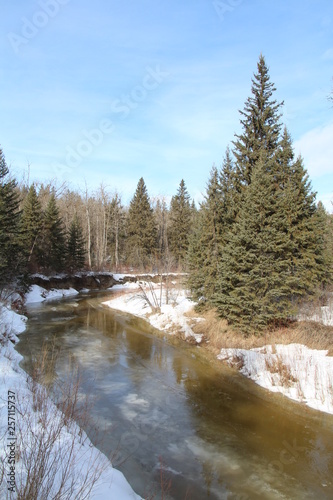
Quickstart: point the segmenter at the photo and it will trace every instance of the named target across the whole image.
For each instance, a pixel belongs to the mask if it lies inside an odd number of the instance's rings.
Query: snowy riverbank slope
[[[304,403],[313,408],[333,414],[333,357],[327,355],[327,351],[315,350],[299,344],[291,344],[289,345],[277,345],[248,350],[242,349],[222,349],[218,358],[238,368],[241,373],[250,378],[260,385],[274,392],[279,392],[294,400]],[[133,314],[147,320],[153,326],[161,330],[173,333],[175,329],[183,330],[185,338],[193,337],[198,344],[202,341],[203,336],[193,333],[184,314],[193,308],[195,303],[188,299],[185,291],[169,290],[170,299],[168,305],[165,304],[165,291],[162,297],[162,303],[160,312],[153,312],[137,285],[130,283],[132,290],[127,287],[127,293],[103,303],[109,307]],[[325,316],[317,315],[320,320],[332,317],[332,312],[326,310],[325,308]],[[146,283],[146,292],[149,296],[149,301],[153,300]],[[159,293],[156,288],[155,293]]]
[[[127,285],[114,287],[110,290],[122,289],[130,292],[111,299],[103,303],[108,307],[134,315],[146,319],[153,326],[158,329],[172,334],[176,331],[181,332],[182,336],[185,340],[193,340],[193,342],[200,344],[204,336],[195,334],[189,325],[188,319],[184,314],[194,308],[195,303],[189,299],[185,290],[174,288],[167,290],[164,287],[161,294],[158,284],[153,288],[146,283],[128,283]],[[157,306],[154,311],[153,306]]]
[[[281,393],[294,400],[304,403],[312,408],[333,414],[333,357],[327,355],[327,351],[310,349],[300,344],[279,345],[269,345],[248,350],[242,349],[222,349],[217,359],[225,360],[231,365],[237,367],[242,374],[250,378],[263,387],[272,391]]]
[[[28,376],[19,366],[21,356],[14,350],[14,345],[18,340],[17,336],[25,330],[26,318],[14,312],[0,303],[0,498],[16,498],[16,494],[10,492],[9,488],[15,489],[10,481],[14,479],[19,483],[24,477],[23,457],[18,455],[20,436],[24,436],[27,451],[33,443],[33,435],[35,443],[38,433],[46,433],[41,421],[46,415],[32,409],[35,403]],[[139,500],[140,498],[132,489],[121,472],[113,468],[107,458],[93,446],[87,437],[74,422],[59,427],[61,431],[57,437],[50,451],[52,457],[63,457],[65,460],[55,461],[59,469],[50,471],[48,477],[50,479],[55,472],[55,480],[52,492],[57,490],[64,473],[59,471],[64,469],[70,456],[71,473],[67,487],[72,488],[70,494],[71,498],[80,497],[80,489],[84,480],[97,479],[90,494],[89,498],[103,500],[107,499],[116,500]],[[47,405],[47,415],[52,425],[60,418],[58,409],[48,400]],[[46,299],[39,295],[43,291],[34,289],[29,299],[33,302]],[[13,437],[19,439],[14,442]]]

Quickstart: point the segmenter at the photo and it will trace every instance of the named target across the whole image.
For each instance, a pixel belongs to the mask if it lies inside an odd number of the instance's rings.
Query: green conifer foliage
[[[324,239],[324,253],[325,271],[323,279],[325,285],[332,285],[333,279],[333,214],[327,212],[322,204],[318,204],[318,209],[321,214],[325,224]]]
[[[85,263],[85,243],[82,228],[79,222],[77,215],[75,214],[69,229],[67,244],[66,249],[66,264],[68,269],[73,272],[79,270],[83,268]]]
[[[153,210],[150,203],[147,189],[143,178],[140,178],[136,191],[130,203],[127,219],[126,230],[127,228],[127,249],[129,261],[134,265],[144,268],[151,264],[155,256],[157,244],[157,230]]]
[[[188,284],[195,298],[203,296],[208,303],[215,294],[218,277],[218,270],[223,248],[227,240],[227,236],[234,221],[235,217],[235,172],[229,148],[227,148],[221,172],[214,166],[211,171],[209,180],[207,186],[204,202],[202,203],[195,227],[191,236],[188,256],[189,276]]]
[[[39,247],[39,263],[45,270],[52,271],[60,271],[64,269],[65,241],[63,223],[58,210],[54,193],[52,193],[50,198],[44,215],[43,224],[41,243]]]
[[[220,245],[220,262],[218,266],[216,291],[213,295],[213,300],[221,314],[235,327],[245,332],[261,330],[272,324],[289,320],[296,311],[298,300],[313,291],[323,279],[325,266],[324,252],[324,218],[315,203],[315,197],[301,158],[295,160],[290,136],[285,128],[280,136],[279,110],[282,104],[273,100],[274,87],[270,80],[264,58],[260,56],[258,71],[252,82],[252,96],[247,101],[242,116],[243,134],[235,142],[236,171],[233,177],[229,215],[230,219],[229,230]]]
[[[20,218],[18,192],[16,190],[16,181],[10,177],[9,170],[2,150],[0,147],[0,291],[6,286],[21,276],[24,271],[24,260],[22,256],[22,248],[20,241],[19,222]]]
[[[228,242],[223,251],[220,266],[220,277],[218,285],[218,291],[215,295],[215,302],[221,315],[227,318],[228,322],[244,332],[253,331],[259,331],[268,325],[277,321],[286,320],[293,311],[291,299],[294,290],[298,283],[298,278],[290,272],[290,261],[288,257],[291,249],[289,236],[286,230],[285,217],[279,206],[279,193],[274,178],[275,169],[274,160],[262,157],[253,171],[251,184],[246,191],[243,204],[239,212],[237,221],[233,226]]]
[[[181,181],[176,195],[172,197],[171,201],[169,218],[170,222],[168,236],[169,249],[179,264],[184,263],[189,244],[189,236],[191,231],[193,216],[193,209],[190,200],[190,196],[187,190],[184,180]]]
[[[268,158],[272,157],[275,153],[278,146],[281,127],[280,120],[281,115],[280,110],[283,104],[278,102],[272,98],[275,89],[274,85],[270,80],[268,69],[264,58],[261,54],[257,67],[257,72],[252,80],[252,86],[251,90],[252,96],[248,98],[245,104],[244,111],[240,111],[242,118],[240,121],[243,127],[243,133],[240,135],[236,135],[237,140],[233,141],[239,180],[242,185],[249,185],[251,181],[252,170],[260,157],[261,151],[265,151]]]
[[[325,222],[323,214],[316,209],[315,194],[312,190],[308,175],[303,165],[303,160],[299,156],[295,161],[290,135],[285,128],[281,141],[280,150],[277,156],[278,160],[278,169],[275,175],[279,188],[279,208],[284,214],[286,232],[290,241],[290,252],[286,256],[290,261],[290,272],[297,277],[297,285],[292,292],[297,295],[303,295],[313,292],[323,278],[325,272],[324,251],[324,242]]]
[[[31,185],[23,203],[22,215],[21,222],[22,240],[27,253],[27,257],[31,271],[36,264],[36,256],[38,253],[38,243],[41,235],[42,223],[42,212],[41,205],[38,198],[36,190],[34,185]]]

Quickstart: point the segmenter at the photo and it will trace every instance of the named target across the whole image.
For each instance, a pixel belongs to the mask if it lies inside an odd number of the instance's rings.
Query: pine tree
[[[39,264],[47,270],[52,271],[59,271],[63,270],[64,264],[65,244],[65,240],[62,220],[59,214],[54,193],[52,193],[46,208],[43,221],[43,226],[41,243],[39,247]]]
[[[226,239],[222,244],[220,265],[218,269],[217,290],[213,298],[221,315],[237,328],[247,331],[257,331],[277,322],[288,320],[296,310],[298,300],[313,291],[323,278],[325,265],[324,257],[323,218],[315,204],[315,197],[301,158],[295,160],[290,137],[286,129],[280,137],[279,110],[282,104],[272,99],[275,88],[269,80],[268,71],[262,55],[258,64],[258,72],[252,83],[252,97],[247,100],[242,116],[243,134],[235,141],[236,173],[234,177],[234,197],[233,209],[230,213],[234,220]]]
[[[325,292],[329,292],[333,281],[333,215],[328,213],[322,202],[319,202],[316,208],[315,220],[320,231],[320,250],[318,253],[321,257],[319,267],[320,287],[325,297]]]
[[[83,268],[85,263],[85,243],[82,228],[79,222],[77,215],[75,214],[70,226],[66,248],[66,262],[68,269],[72,272]]]
[[[290,252],[288,256],[290,260],[290,272],[298,278],[298,285],[293,293],[304,295],[313,291],[321,281],[325,273],[324,250],[324,236],[325,226],[324,215],[317,209],[315,200],[316,196],[312,189],[309,177],[303,165],[303,160],[299,156],[295,161],[291,138],[285,127],[280,145],[280,150],[277,156],[278,164],[275,179],[279,187],[280,210],[284,211],[286,229],[290,242]]]
[[[36,264],[36,256],[38,253],[38,242],[41,236],[42,222],[42,212],[41,205],[38,198],[36,190],[34,185],[31,185],[23,203],[21,223],[22,238],[24,246],[27,252],[27,260],[31,271]]]
[[[246,191],[243,204],[238,214],[238,220],[233,226],[228,242],[223,251],[220,266],[220,278],[218,284],[218,291],[215,295],[214,299],[220,313],[228,322],[244,332],[261,330],[274,322],[287,320],[293,312],[291,299],[298,284],[298,278],[290,272],[290,260],[288,256],[291,250],[291,243],[286,227],[286,221],[283,211],[279,205],[279,188],[274,181],[274,175],[276,171],[275,160],[262,156],[253,171],[251,184]]]
[[[244,111],[240,111],[242,118],[240,121],[243,127],[243,133],[240,135],[236,135],[237,140],[233,142],[239,181],[244,187],[251,183],[252,170],[260,158],[261,151],[265,151],[267,158],[273,157],[278,147],[281,127],[280,119],[281,115],[280,110],[284,102],[279,103],[272,98],[275,89],[274,85],[270,80],[268,69],[264,58],[261,54],[257,67],[257,72],[252,80],[252,86],[251,90],[252,96],[248,98],[245,104]]]
[[[110,212],[111,210],[110,219],[110,228],[109,247],[111,255],[111,263],[115,263],[114,264],[117,270],[120,264],[120,259],[121,253],[123,249],[124,244],[125,226],[125,214],[124,209],[122,205],[120,196],[116,193],[111,201]]]
[[[162,199],[157,199],[154,211],[157,225],[157,240],[159,259],[163,261],[165,256],[168,254],[168,232],[169,214],[166,201],[163,197]]]
[[[2,150],[0,147],[0,292],[8,285],[23,275],[25,268],[24,256],[20,242],[19,222],[20,218],[18,193],[16,189],[17,184],[15,180],[10,178],[9,170]]]
[[[168,234],[168,238],[169,248],[178,263],[179,264],[183,264],[188,250],[189,242],[189,236],[191,231],[193,211],[190,200],[190,196],[187,190],[184,180],[181,181],[176,195],[172,197],[171,201],[169,218],[170,222]]]
[[[189,274],[189,279],[188,284],[195,298],[203,297],[209,302],[215,293],[219,263],[224,246],[227,240],[227,236],[235,219],[235,207],[234,203],[235,191],[234,185],[235,181],[235,172],[229,148],[227,148],[221,171],[214,166],[211,171],[210,178],[208,182],[204,201],[201,206],[197,221],[190,239],[188,258]]]
[[[147,189],[143,178],[140,178],[136,191],[130,203],[127,219],[127,238],[128,258],[131,264],[137,266],[144,268],[152,263],[156,251],[157,241],[157,233],[153,210],[150,203]]]

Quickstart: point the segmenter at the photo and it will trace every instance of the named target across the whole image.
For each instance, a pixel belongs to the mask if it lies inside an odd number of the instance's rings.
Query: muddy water
[[[68,366],[74,359],[80,367],[82,379],[82,392],[92,394],[95,402],[92,414],[94,425],[86,429],[91,438],[125,475],[135,491],[144,497],[155,494],[155,498],[200,500],[207,499],[333,499],[333,416],[311,410],[278,395],[269,393],[233,371],[208,358],[202,349],[189,346],[158,333],[141,320],[124,314],[111,312],[100,304],[107,297],[100,294],[80,297],[29,308],[28,330],[21,335],[17,350],[24,355],[23,367],[29,371],[31,354],[41,350],[43,343],[55,343],[61,350],[54,375],[59,378],[66,377]],[[161,494],[161,476],[167,493]]]

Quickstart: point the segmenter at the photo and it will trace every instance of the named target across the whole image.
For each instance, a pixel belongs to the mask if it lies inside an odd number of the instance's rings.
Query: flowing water
[[[187,345],[158,332],[141,320],[125,314],[112,311],[102,306],[102,301],[110,297],[110,293],[81,295],[72,299],[51,302],[29,308],[28,328],[21,336],[17,349],[24,357],[22,365],[28,372],[31,367],[31,356],[39,352],[44,344],[53,343],[61,349],[54,376],[66,377],[68,365],[75,360],[81,372],[82,393],[94,395],[94,406],[91,413],[94,424],[86,429],[93,442],[103,451],[124,474],[136,492],[145,498],[155,493],[155,498],[204,500],[227,499],[333,499],[333,416],[315,411],[264,390],[232,370],[213,360],[200,348]],[[167,494],[161,493],[161,476],[166,489],[171,486]]]

